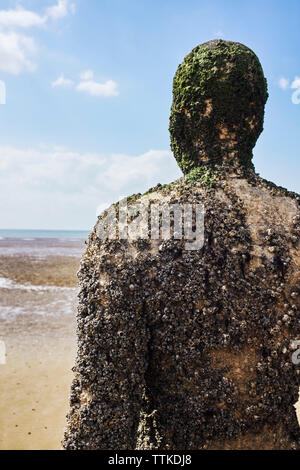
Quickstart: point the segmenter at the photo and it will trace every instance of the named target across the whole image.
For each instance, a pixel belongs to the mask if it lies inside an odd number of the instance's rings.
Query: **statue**
[[[268,97],[266,80],[258,58],[248,47],[234,42],[215,40],[198,46],[186,57],[175,74],[170,124],[171,148],[184,176],[169,185],[158,185],[143,195],[133,195],[127,201],[127,215],[121,219],[120,202],[100,216],[91,236],[79,270],[78,351],[71,393],[68,421],[63,444],[66,449],[94,449],[119,450],[132,449],[190,450],[213,449],[298,449],[300,444],[298,423],[294,406],[298,399],[300,379],[299,366],[292,359],[296,343],[300,341],[300,263],[299,246],[300,223],[299,196],[264,180],[253,169],[252,150],[263,128],[264,107]],[[151,216],[143,227],[144,237],[129,237],[126,229],[138,216],[135,207],[146,208],[146,216],[152,206],[163,210],[170,207],[170,236],[148,236],[151,224],[164,225],[161,218]],[[203,207],[204,219],[203,239],[198,238],[196,248],[177,233],[183,219],[177,217],[175,208],[190,207],[190,231],[197,232],[196,207]],[[108,229],[108,236],[103,238],[104,229]]]

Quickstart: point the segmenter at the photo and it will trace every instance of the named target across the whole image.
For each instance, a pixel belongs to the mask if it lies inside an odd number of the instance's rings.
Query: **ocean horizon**
[[[23,239],[25,240],[41,238],[62,239],[86,239],[91,231],[77,230],[46,230],[30,229],[0,229],[0,239]]]

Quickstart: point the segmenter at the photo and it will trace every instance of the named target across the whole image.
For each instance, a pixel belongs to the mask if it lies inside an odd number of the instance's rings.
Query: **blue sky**
[[[261,60],[268,81],[270,97],[266,107],[265,129],[254,151],[256,169],[264,177],[300,193],[299,160],[300,91],[300,4],[299,0],[216,0],[208,1],[196,0],[0,0],[0,79],[6,84],[6,104],[0,106],[0,228],[73,229],[90,229],[96,221],[96,213],[120,197],[144,190],[158,182],[167,183],[181,175],[169,149],[168,119],[171,102],[172,80],[177,67],[187,53],[198,44],[214,38],[220,38],[242,42],[254,50]]]

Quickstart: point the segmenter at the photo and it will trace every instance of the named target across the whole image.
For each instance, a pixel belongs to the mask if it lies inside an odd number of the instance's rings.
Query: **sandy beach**
[[[70,243],[57,241],[59,255],[54,255],[55,242],[47,240],[43,244],[40,240],[35,243],[31,241],[32,247],[40,245],[36,253],[30,250],[30,241],[24,243],[25,250],[19,249],[21,242],[16,242],[19,248],[12,251],[12,242],[3,241],[0,245],[0,340],[5,342],[6,352],[6,364],[0,365],[0,450],[60,450],[68,407],[69,394],[76,349],[75,319],[77,296],[77,280],[76,273],[79,267],[80,253],[83,248],[83,241]],[[74,250],[75,244],[78,250],[78,254]]]
[[[7,364],[0,368],[1,381],[0,386],[0,414],[1,418],[0,431],[0,450],[59,450],[65,424],[65,418],[68,408],[69,390],[72,377],[71,369],[74,364],[75,351],[74,330],[69,326],[65,336],[61,337],[61,331],[49,321],[45,321],[40,328],[40,335],[26,335],[26,330],[23,337],[15,336],[12,332],[11,336],[6,334]],[[29,325],[33,327],[34,321],[29,321]],[[35,331],[38,333],[38,327]]]
[[[6,365],[0,365],[0,450],[60,450],[68,408],[69,393],[76,350],[76,331],[75,319],[77,298],[76,277],[80,259],[79,254],[83,248],[83,241],[78,246],[78,256],[74,251],[74,245],[67,245],[60,255],[45,253],[23,253],[21,249],[15,253],[5,254],[7,250],[2,253],[0,244],[0,339],[6,343]],[[300,421],[300,407],[298,403],[298,417]]]

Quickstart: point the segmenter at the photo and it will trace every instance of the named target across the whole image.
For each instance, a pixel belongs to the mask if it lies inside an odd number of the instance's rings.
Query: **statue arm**
[[[147,331],[145,318],[143,314],[143,300],[140,293],[141,289],[135,289],[132,279],[133,274],[123,261],[121,271],[116,272],[115,262],[106,265],[103,260],[91,266],[89,257],[83,260],[79,275],[81,290],[79,297],[78,325],[78,348],[76,365],[74,369],[75,377],[72,385],[70,402],[71,408],[68,417],[68,423],[63,444],[66,449],[103,449],[110,450],[135,449],[144,387],[144,377],[147,366]]]

